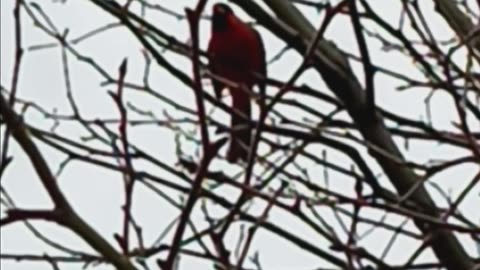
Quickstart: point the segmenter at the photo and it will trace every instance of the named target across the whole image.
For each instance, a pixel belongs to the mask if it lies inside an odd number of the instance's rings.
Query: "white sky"
[[[74,161],[67,166],[58,179],[60,186],[80,215],[114,245],[113,234],[121,231],[122,221],[123,187],[121,174]],[[61,49],[56,48],[26,51],[23,59],[17,97],[38,103],[51,112],[55,111],[59,114],[71,114],[67,99],[61,61]],[[142,84],[145,61],[139,44],[125,28],[115,28],[80,43],[75,47],[78,51],[93,58],[114,76],[123,58],[128,57],[127,81]],[[114,89],[113,85],[101,86],[102,78],[95,70],[69,55],[69,64],[73,92],[81,113],[86,119],[105,118],[117,118],[118,112],[107,92]],[[15,157],[1,182],[20,208],[49,208],[51,203],[26,157],[17,144],[12,141],[9,153]],[[70,38],[75,38],[99,26],[117,21],[88,1],[68,0],[65,5],[57,1],[39,0],[38,3],[60,31],[68,28]],[[323,262],[274,235],[260,230],[256,236],[251,251],[259,251],[263,269],[311,269],[324,266]],[[152,243],[178,213],[174,207],[139,183],[135,193],[133,211],[135,218],[142,226],[147,245]],[[377,100],[381,107],[414,119],[425,118],[424,99],[428,93],[424,88],[399,92],[395,90],[399,82],[380,76],[376,76]],[[176,163],[174,138],[171,132],[163,127],[141,126],[129,128],[131,142],[152,155],[169,164]],[[2,228],[1,253],[62,254],[38,240],[19,223]],[[1,85],[9,88],[13,68],[14,34],[12,10],[15,1],[1,1]],[[195,108],[192,92],[164,70],[153,64],[149,79],[152,88],[191,108]],[[403,147],[403,140],[397,140],[406,157],[416,162],[426,162],[433,159],[451,158],[468,154],[455,148],[411,141],[408,151]],[[447,171],[431,179],[455,198],[477,172],[479,167],[466,165]],[[407,74],[420,75],[409,60],[395,52],[382,51],[378,42],[369,40],[373,62]],[[436,128],[453,130],[452,120],[457,120],[452,100],[445,93],[435,93],[432,103],[433,123]],[[349,18],[338,16],[327,31],[327,37],[344,50],[357,52]],[[89,247],[80,239],[68,231],[54,224],[35,221],[35,226],[47,236],[76,250],[90,251]],[[278,210],[271,213],[270,219],[327,250],[326,241],[284,212]],[[147,19],[184,42],[189,38],[187,22],[156,12],[147,12]],[[127,91],[124,99],[163,119],[164,110],[175,116],[184,116],[172,108],[145,94]],[[280,79],[289,78],[302,59],[296,53],[290,52],[269,67],[269,76]],[[454,37],[449,27],[434,11],[432,1],[420,1],[435,35],[442,40]],[[33,26],[27,14],[22,12],[23,47],[53,42],[51,38]],[[403,263],[419,244],[403,238],[387,256],[389,263]],[[371,5],[395,25],[398,21],[401,1],[385,0],[374,0]],[[476,186],[459,208],[472,220],[480,221],[479,198],[480,187]],[[381,252],[389,240],[384,231],[378,230],[359,243],[377,255]],[[65,155],[37,142],[51,169],[56,172]],[[269,59],[283,48],[283,44],[263,29],[259,28],[266,44]],[[33,110],[26,113],[26,122],[36,127],[49,128],[54,123]],[[2,261],[1,269],[51,269],[50,265]],[[331,172],[330,179],[334,190],[351,191],[351,180]],[[77,124],[61,124],[56,132],[76,138],[86,134]],[[162,5],[181,13],[185,6],[193,6],[197,1],[177,0],[157,0]],[[185,257],[181,261],[181,269],[211,269],[210,263]],[[301,81],[329,93],[318,75],[310,71],[302,76]],[[169,174],[145,162],[136,162],[135,168],[148,171],[160,177],[171,178]],[[166,52],[166,56],[190,75],[190,60]],[[475,245],[468,236],[460,235],[460,239],[472,256],[476,254]],[[309,166],[309,174],[323,184],[323,168]],[[330,151],[328,156],[349,168],[351,162],[340,154]],[[201,46],[205,49],[209,36],[209,23],[203,21]],[[322,216],[338,229],[338,224],[329,209],[321,209]],[[306,9],[302,9],[316,27],[321,21],[317,13]],[[237,243],[239,225],[227,235],[227,243]],[[429,188],[439,206],[446,206],[445,201],[434,189]],[[235,167],[216,162],[214,167],[239,171]],[[81,264],[60,265],[62,269],[81,269]],[[362,66],[353,64],[359,79],[363,79]],[[259,202],[250,213],[260,213],[265,205]],[[428,251],[422,254],[422,260],[432,261],[432,253]],[[479,132],[480,125],[470,118],[471,128]],[[201,224],[202,214],[197,210],[192,217]],[[234,7],[235,12],[244,19],[251,20],[240,10]],[[310,148],[314,152],[326,149],[323,145]],[[398,224],[404,220],[399,217],[388,217]],[[377,165],[370,161],[376,173],[382,173]],[[186,146],[182,151],[193,153],[194,148]],[[291,111],[288,116],[300,117],[299,112]],[[142,118],[137,113],[129,112],[132,118]],[[238,192],[226,189],[227,194],[238,194]],[[459,64],[464,61],[460,54],[457,58]],[[331,108],[322,108],[321,112],[327,113]],[[102,264],[98,269],[112,269]],[[380,181],[385,184],[388,180],[381,176]],[[209,1],[207,12],[215,1]],[[153,259],[148,264],[155,270]],[[163,242],[170,243],[171,234]],[[372,211],[372,218],[379,214]],[[192,126],[184,126],[192,132]],[[225,212],[219,209],[218,216]],[[366,156],[366,152],[362,148],[361,153]],[[104,145],[96,144],[109,151]],[[368,229],[365,225],[360,231]]]

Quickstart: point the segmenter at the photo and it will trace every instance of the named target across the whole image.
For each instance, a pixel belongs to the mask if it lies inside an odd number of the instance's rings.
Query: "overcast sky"
[[[121,174],[74,161],[67,165],[58,178],[60,186],[80,215],[114,245],[113,234],[121,231],[122,221],[123,187]],[[34,26],[26,13],[22,12],[22,35],[25,54],[23,59],[17,96],[22,99],[36,102],[49,111],[61,114],[72,114],[67,100],[61,59],[62,55],[59,46],[46,49],[28,50],[31,46],[52,43],[53,39]],[[114,74],[123,59],[128,58],[127,81],[142,84],[145,62],[140,43],[123,27],[110,30],[74,45],[79,52],[96,60],[102,68]],[[84,118],[118,118],[118,112],[107,91],[115,89],[113,85],[101,86],[103,79],[99,73],[84,63],[77,61],[73,55],[68,54],[73,95]],[[59,1],[39,0],[33,2],[37,3],[61,32],[68,28],[68,37],[75,38],[100,26],[117,21],[88,1],[78,0]],[[52,205],[47,195],[26,156],[13,140],[8,151],[15,158],[2,179],[2,184],[20,208],[48,208]],[[269,233],[259,232],[255,238],[253,251],[259,251],[263,269],[311,269],[324,265],[315,257]],[[133,211],[135,218],[142,226],[146,243],[151,245],[163,229],[169,225],[178,213],[176,209],[143,185],[138,184],[134,199]],[[426,119],[424,99],[429,93],[426,89],[416,89],[398,92],[398,82],[385,77],[376,76],[377,104],[391,111],[415,119]],[[168,129],[152,126],[138,126],[129,130],[132,143],[169,164],[176,163],[174,136]],[[1,229],[1,253],[17,254],[21,253],[59,255],[63,254],[38,240],[21,222]],[[1,86],[9,89],[12,75],[14,43],[13,0],[1,0]],[[191,108],[195,108],[193,92],[154,63],[148,80],[152,88]],[[411,141],[407,152],[403,140],[396,140],[407,158],[420,163],[435,159],[450,158],[467,154],[454,148]],[[478,166],[466,165],[445,172],[431,179],[455,197],[478,171]],[[383,50],[378,42],[369,39],[373,63],[385,65],[402,73],[420,77],[410,60],[394,52]],[[439,129],[455,130],[452,124],[457,118],[451,97],[439,91],[432,98],[432,124]],[[342,49],[358,54],[349,18],[345,16],[337,16],[325,35]],[[76,250],[92,251],[83,241],[70,232],[54,224],[36,221],[34,226],[46,236]],[[187,41],[189,37],[187,22],[159,12],[147,12],[146,17],[152,23],[164,29],[181,41]],[[170,106],[134,91],[127,91],[124,99],[162,118],[165,112],[180,117],[184,115]],[[321,246],[329,244],[324,239],[284,213],[278,210],[271,213],[270,219]],[[269,76],[282,80],[288,78],[301,62],[301,57],[293,52],[287,52],[281,59],[269,66]],[[432,1],[420,1],[436,37],[442,41],[454,36],[448,25],[434,10]],[[386,257],[390,263],[403,263],[419,244],[403,238]],[[393,24],[397,24],[400,12],[400,1],[377,0],[371,5]],[[476,186],[459,208],[472,220],[480,221],[479,198],[480,187]],[[361,244],[377,254],[383,250],[389,240],[380,229],[362,240]],[[51,169],[56,172],[67,156],[37,142]],[[268,60],[284,48],[284,44],[262,28],[258,27],[266,43]],[[47,129],[53,126],[53,121],[45,118],[37,111],[29,109],[26,114],[26,123]],[[52,269],[49,265],[1,260],[1,269]],[[76,139],[87,134],[78,124],[64,123],[55,131]],[[193,6],[197,1],[179,0],[151,0],[179,13],[187,6]],[[315,72],[307,71],[299,80],[332,95]],[[181,269],[211,269],[211,263],[186,257],[181,260]],[[351,183],[345,177],[331,173],[332,189],[351,191]],[[190,74],[190,63],[188,59],[166,51],[165,56]],[[171,175],[146,162],[138,162],[134,166],[168,179]],[[209,21],[204,21],[201,26],[201,47],[205,49],[209,36]],[[313,10],[302,8],[305,14],[315,26],[319,26],[322,17]],[[472,255],[476,254],[474,241],[462,234],[459,238]],[[446,206],[445,200],[434,188],[428,188],[439,206]],[[226,240],[236,243],[240,226],[235,226]],[[310,174],[314,178],[322,178],[323,169],[311,166]],[[327,210],[320,212],[335,226],[339,226],[331,212]],[[388,181],[377,165],[370,161],[383,184]],[[252,208],[252,213],[261,213],[265,205],[259,202]],[[352,63],[358,78],[363,78],[362,66]],[[434,260],[431,250],[422,254],[422,260],[430,261]],[[473,118],[469,119],[472,129],[480,132],[480,125]],[[81,269],[81,264],[60,265],[62,269]],[[223,163],[213,163],[217,168],[240,170]],[[246,21],[253,21],[235,6],[234,11]],[[331,153],[330,158],[351,162],[339,154]],[[202,225],[202,216],[199,210],[192,216]],[[464,55],[457,53],[456,58],[459,64],[465,63]],[[185,144],[183,151],[193,153],[195,147]],[[398,225],[403,218],[388,216]],[[205,11],[210,14],[211,5],[218,1],[210,1]],[[332,108],[325,107],[320,110],[327,114]],[[131,112],[130,117],[140,119],[140,115]],[[314,150],[321,152],[326,147],[316,146]],[[230,194],[237,196],[238,192],[225,189]],[[170,243],[171,234],[162,242]],[[100,265],[97,269],[112,269]],[[297,116],[299,112],[291,111],[292,116]],[[372,212],[372,216],[378,217],[380,213]],[[98,144],[102,149],[110,150],[103,145]],[[218,209],[219,216],[225,212]],[[361,154],[368,155],[363,148]],[[154,270],[154,260],[150,264]],[[364,232],[368,227],[359,229]],[[196,131],[190,126],[189,131]]]

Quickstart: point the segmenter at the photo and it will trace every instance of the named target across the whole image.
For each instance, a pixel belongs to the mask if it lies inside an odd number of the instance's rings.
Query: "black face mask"
[[[219,4],[219,8],[223,9],[223,11],[222,12],[218,11],[214,11],[214,13],[212,19],[212,27],[213,31],[218,32],[226,31],[227,29],[227,24],[228,16],[229,16],[234,12],[227,5]]]

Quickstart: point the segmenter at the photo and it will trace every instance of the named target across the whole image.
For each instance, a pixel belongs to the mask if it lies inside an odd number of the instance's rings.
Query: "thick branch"
[[[88,243],[97,251],[101,254],[118,269],[136,269],[125,257],[121,256],[108,242],[75,213],[71,207],[58,186],[55,178],[42,155],[30,136],[21,119],[12,109],[2,95],[0,95],[0,111],[3,118],[15,139],[25,152],[29,158],[40,180],[54,202],[57,210],[61,210],[62,215],[60,219],[61,223],[76,233]]]
[[[446,21],[453,30],[458,35],[460,39],[465,40],[469,40],[469,44],[475,48],[480,51],[480,34],[479,29],[475,30],[473,24],[466,14],[465,14],[459,9],[458,5],[455,1],[451,0],[434,0],[436,10]]]
[[[349,66],[347,60],[332,43],[323,40],[319,44],[316,56],[315,67],[322,76],[325,82],[344,104],[348,112],[357,125],[365,140],[374,146],[387,152],[389,156],[380,155],[372,153],[375,158],[400,194],[411,193],[411,197],[422,209],[425,214],[438,217],[438,211],[433,201],[423,186],[418,184],[419,178],[409,167],[398,163],[397,161],[406,161],[394,142],[390,133],[384,124],[382,116],[378,114],[375,115],[376,121],[372,121],[372,115],[365,114],[368,103],[365,94],[358,80]],[[242,7],[275,34],[292,46],[300,53],[305,53],[307,41],[311,39],[315,33],[315,29],[310,23],[289,1],[281,0],[264,0],[267,4],[283,22],[292,28],[292,30],[272,18],[259,7],[251,1],[233,1]],[[416,221],[417,225],[425,235],[432,234],[431,246],[439,260],[449,269],[469,269],[473,268],[473,263],[459,242],[449,230],[426,227],[422,221]],[[291,33],[300,34],[300,39]]]

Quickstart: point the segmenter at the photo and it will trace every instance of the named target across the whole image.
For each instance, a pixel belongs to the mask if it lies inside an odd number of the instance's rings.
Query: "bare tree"
[[[77,1],[15,1],[13,6],[13,67],[2,64],[2,71],[10,68],[10,76],[2,76],[0,101],[2,132],[1,148],[2,235],[7,234],[6,228],[22,225],[56,253],[45,253],[27,248],[21,253],[9,252],[10,241],[2,245],[1,263],[11,260],[45,262],[55,269],[79,263],[91,268],[107,265],[120,269],[182,269],[183,257],[206,262],[218,269],[264,269],[261,258],[266,245],[257,239],[266,233],[289,244],[278,249],[296,249],[315,258],[317,269],[480,269],[479,253],[473,248],[480,245],[479,209],[480,175],[480,31],[471,20],[479,21],[480,2],[444,0],[390,0],[399,22],[387,16],[374,0],[313,1],[309,0],[231,0],[232,8],[251,20],[264,36],[270,72],[264,80],[268,86],[266,93],[249,93],[256,106],[257,117],[247,122],[255,133],[248,162],[226,163],[223,147],[232,129],[225,123],[231,115],[243,116],[231,108],[228,98],[216,99],[208,81],[213,78],[234,85],[210,71],[203,43],[209,36],[201,30],[210,25],[209,8],[214,1],[194,1],[184,10],[173,8],[169,1],[137,0],[120,1],[92,0],[82,2],[108,18],[83,34],[73,37],[68,26],[57,24],[58,12],[44,7],[73,8]],[[87,190],[94,191],[99,170],[114,172],[123,189],[122,220],[110,226],[122,229],[112,235],[103,234],[76,210],[77,201],[67,195],[60,183],[68,177],[64,172],[77,163],[83,164],[77,172]],[[68,102],[66,108],[53,111],[47,100],[28,99],[28,78],[44,71],[25,68],[34,54],[49,51],[60,52],[63,87],[49,96]],[[27,208],[7,186],[17,179],[18,166],[25,154],[29,158],[28,170],[33,170],[42,184],[45,191],[53,204]],[[148,216],[170,224],[154,229],[158,239],[145,238],[145,213],[135,207],[136,201],[146,194],[154,194],[161,203],[148,206]],[[88,244],[89,248],[81,249],[56,237],[44,235],[38,225],[42,220],[68,229]],[[124,43],[133,44],[135,58],[125,57],[113,70],[95,50],[105,46],[112,51]],[[96,89],[84,98],[79,98],[87,87],[78,78],[85,68],[96,75]],[[188,41],[162,21],[178,21],[188,32]],[[50,42],[32,43],[32,33],[42,33]],[[92,115],[93,103],[109,109],[109,113]],[[347,45],[333,41],[346,33],[353,44]],[[387,99],[399,101],[400,107],[391,108]],[[450,29],[441,29],[449,35],[439,35],[439,22]],[[63,157],[60,161],[49,155],[52,150]],[[382,239],[387,243],[379,248],[374,239]],[[83,192],[83,199],[98,200]],[[275,44],[282,44],[278,51],[271,50]],[[167,214],[166,208],[175,210],[176,214]],[[44,63],[46,70],[56,63]],[[2,7],[2,18],[9,11]]]

